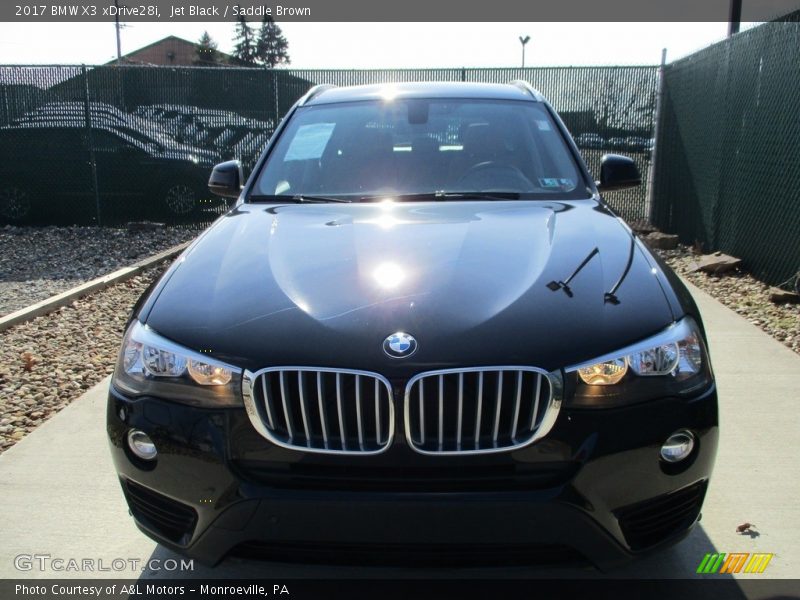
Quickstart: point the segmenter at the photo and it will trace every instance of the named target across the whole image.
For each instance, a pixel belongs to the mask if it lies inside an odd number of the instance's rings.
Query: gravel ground
[[[136,300],[170,262],[161,264],[131,279],[76,301],[49,314],[0,332],[0,453],[112,372],[126,320]]]
[[[196,231],[174,228],[163,228],[147,231],[129,232],[125,229],[117,229],[90,227],[18,227],[9,226],[0,228],[0,316],[20,309],[76,286],[84,282],[109,273],[195,237]]]
[[[657,250],[673,269],[695,285],[757,326],[794,351],[800,354],[800,304],[786,304],[778,305],[770,301],[768,291],[770,286],[757,280],[747,273],[737,271],[721,275],[710,275],[702,272],[687,273],[699,257],[688,247],[680,246],[674,250]]]

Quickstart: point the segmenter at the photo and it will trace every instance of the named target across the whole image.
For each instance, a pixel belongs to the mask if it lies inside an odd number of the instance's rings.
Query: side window
[[[95,151],[108,152],[113,152],[129,146],[125,141],[109,132],[102,130],[92,130],[92,137],[93,145]]]
[[[38,131],[31,129],[32,130],[12,131],[5,131],[0,139],[0,147],[4,158],[9,159],[14,162],[40,159],[46,146],[43,142],[43,137]]]
[[[0,138],[0,146],[4,149],[18,148],[19,149],[26,149],[38,144],[38,142],[34,142],[35,135],[25,136],[15,131],[5,131]]]
[[[47,129],[36,132],[35,136],[37,148],[41,148],[42,154],[54,156],[63,161],[68,155],[71,158],[77,156],[76,152],[85,151],[87,147],[82,138],[83,130],[78,128],[62,128],[60,129]]]

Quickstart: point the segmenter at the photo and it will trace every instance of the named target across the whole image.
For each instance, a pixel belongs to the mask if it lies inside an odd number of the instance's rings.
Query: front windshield
[[[536,102],[456,99],[409,99],[389,101],[369,101],[301,107],[290,120],[260,173],[251,194],[258,196],[291,195],[341,196],[351,198],[442,193],[505,192],[518,193],[521,198],[565,199],[587,197],[586,185],[560,133],[544,105]]]

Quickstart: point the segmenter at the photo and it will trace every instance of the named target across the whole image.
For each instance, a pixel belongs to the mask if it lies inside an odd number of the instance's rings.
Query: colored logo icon
[[[396,332],[385,339],[383,343],[383,349],[386,354],[393,358],[404,358],[412,355],[417,349],[418,345],[416,339],[412,336],[403,332]]]

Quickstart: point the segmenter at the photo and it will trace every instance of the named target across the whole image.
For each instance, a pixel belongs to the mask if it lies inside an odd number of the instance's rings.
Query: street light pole
[[[519,36],[519,39],[521,43],[522,47],[522,68],[526,67],[525,66],[525,48],[526,44],[530,41],[530,36],[524,36],[526,37]]]

